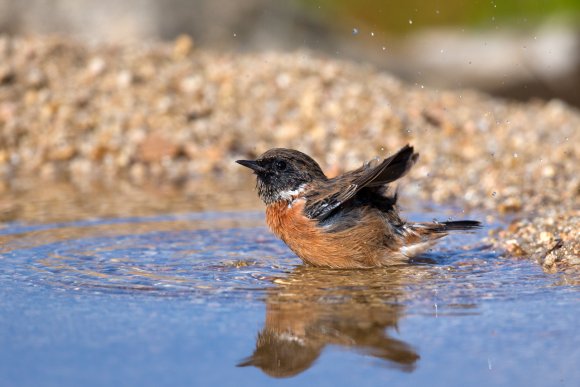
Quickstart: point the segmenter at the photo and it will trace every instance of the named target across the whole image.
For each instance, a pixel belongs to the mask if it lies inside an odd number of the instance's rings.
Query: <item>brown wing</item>
[[[373,167],[365,166],[326,182],[324,187],[315,190],[317,194],[308,198],[308,203],[305,209],[306,215],[312,219],[323,220],[329,216],[333,211],[354,197],[362,189],[366,187],[378,187],[383,186],[396,180],[405,175],[415,163],[419,155],[413,151],[413,147],[407,145],[393,155],[387,158],[377,166]]]

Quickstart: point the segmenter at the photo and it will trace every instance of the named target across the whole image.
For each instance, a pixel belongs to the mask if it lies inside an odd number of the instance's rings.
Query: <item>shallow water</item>
[[[419,385],[440,386],[489,385],[576,386],[580,378],[580,338],[577,327],[580,316],[578,288],[559,284],[559,276],[545,273],[531,261],[504,258],[481,242],[488,230],[449,238],[428,254],[427,259],[399,267],[359,271],[320,270],[301,266],[299,260],[264,228],[262,212],[231,211],[76,220],[53,223],[9,222],[0,229],[0,379],[1,386],[196,385],[269,385],[276,381],[289,385]],[[405,214],[410,219],[425,220],[448,215],[440,208],[437,213]]]

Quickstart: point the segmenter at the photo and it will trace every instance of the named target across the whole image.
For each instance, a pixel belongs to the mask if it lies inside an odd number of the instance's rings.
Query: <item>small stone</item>
[[[29,87],[38,89],[44,87],[47,83],[47,79],[43,72],[37,68],[32,68],[29,72],[27,76],[27,82]]]
[[[145,180],[146,176],[146,170],[145,166],[141,163],[135,163],[130,167],[129,174],[131,178],[134,182],[141,183]]]
[[[546,166],[542,168],[542,175],[545,177],[551,178],[555,176],[556,175],[556,171],[553,165],[546,165]]]
[[[557,255],[553,252],[550,252],[550,253],[546,255],[543,261],[543,264],[542,264],[545,269],[550,269],[554,267],[558,259]]]
[[[189,94],[193,94],[201,90],[203,85],[203,80],[201,77],[197,76],[192,76],[185,78],[180,82],[179,86],[182,92]]]
[[[522,208],[522,203],[520,199],[515,197],[512,197],[508,198],[503,202],[498,205],[498,209],[500,213],[504,214],[513,212],[517,212],[521,210]]]
[[[100,161],[104,158],[108,151],[107,147],[101,144],[99,144],[90,149],[88,153],[90,159],[94,161]]]
[[[548,232],[544,231],[540,233],[539,238],[539,242],[545,245],[547,244],[551,244],[554,238],[552,233],[550,233]]]
[[[59,147],[51,149],[48,156],[50,160],[57,161],[67,161],[71,159],[75,156],[76,152],[76,150],[73,146],[69,145],[64,145]]]
[[[121,72],[117,75],[117,85],[121,88],[125,88],[129,86],[133,83],[134,77],[132,73],[126,70]]]
[[[13,120],[16,116],[16,110],[17,106],[15,103],[11,102],[5,102],[0,104],[0,122],[2,121],[7,122]]]
[[[11,222],[17,220],[21,209],[19,205],[13,203],[7,202],[6,203],[0,202],[0,222]]]
[[[164,159],[173,157],[179,152],[179,148],[176,144],[169,140],[164,136],[158,133],[152,133],[146,137],[144,141],[139,145],[138,152],[139,157],[142,161],[156,163],[160,162]]]
[[[88,68],[89,72],[92,76],[96,76],[100,75],[105,71],[106,67],[106,63],[104,59],[100,57],[94,57],[89,63]]]
[[[515,239],[510,239],[512,240],[508,240],[505,242],[506,250],[512,255],[518,257],[520,257],[528,255],[528,254]]]
[[[12,70],[12,68],[6,65],[0,65],[0,85],[7,85],[11,83],[15,80],[16,77],[16,73]]]
[[[182,34],[175,39],[173,50],[174,57],[179,58],[183,58],[187,56],[192,52],[194,45],[193,39],[187,34]]]

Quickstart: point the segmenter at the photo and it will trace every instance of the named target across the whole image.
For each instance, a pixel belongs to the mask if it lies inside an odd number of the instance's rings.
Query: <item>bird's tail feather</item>
[[[421,242],[428,240],[438,239],[453,231],[469,231],[479,229],[482,227],[481,223],[477,221],[467,220],[461,220],[460,221],[430,222],[412,223],[408,225],[411,231],[410,235],[418,236]]]
[[[482,227],[481,223],[477,221],[467,220],[463,220],[459,221],[450,221],[438,223],[434,224],[440,227],[437,228],[442,228],[442,232],[451,231],[466,231],[478,229]]]
[[[482,227],[481,223],[477,221],[465,220],[459,221],[436,222],[428,223],[411,223],[406,225],[404,234],[405,236],[404,244],[399,251],[406,257],[414,257],[424,252],[436,243],[436,241],[445,236],[451,231],[468,231],[478,229]]]

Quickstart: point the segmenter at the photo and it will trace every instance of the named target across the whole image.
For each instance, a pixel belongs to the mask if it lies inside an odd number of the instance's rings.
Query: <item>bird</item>
[[[258,195],[266,206],[266,222],[271,231],[278,237],[307,265],[336,269],[367,269],[408,263],[429,249],[436,241],[454,231],[468,231],[480,228],[482,223],[472,220],[433,222],[412,222],[402,219],[397,202],[397,192],[392,192],[389,185],[405,175],[417,161],[419,155],[407,144],[394,154],[382,160],[364,164],[359,168],[329,179],[313,158],[298,150],[283,148],[270,149],[254,160],[236,160],[238,164],[251,169],[256,176]]]

